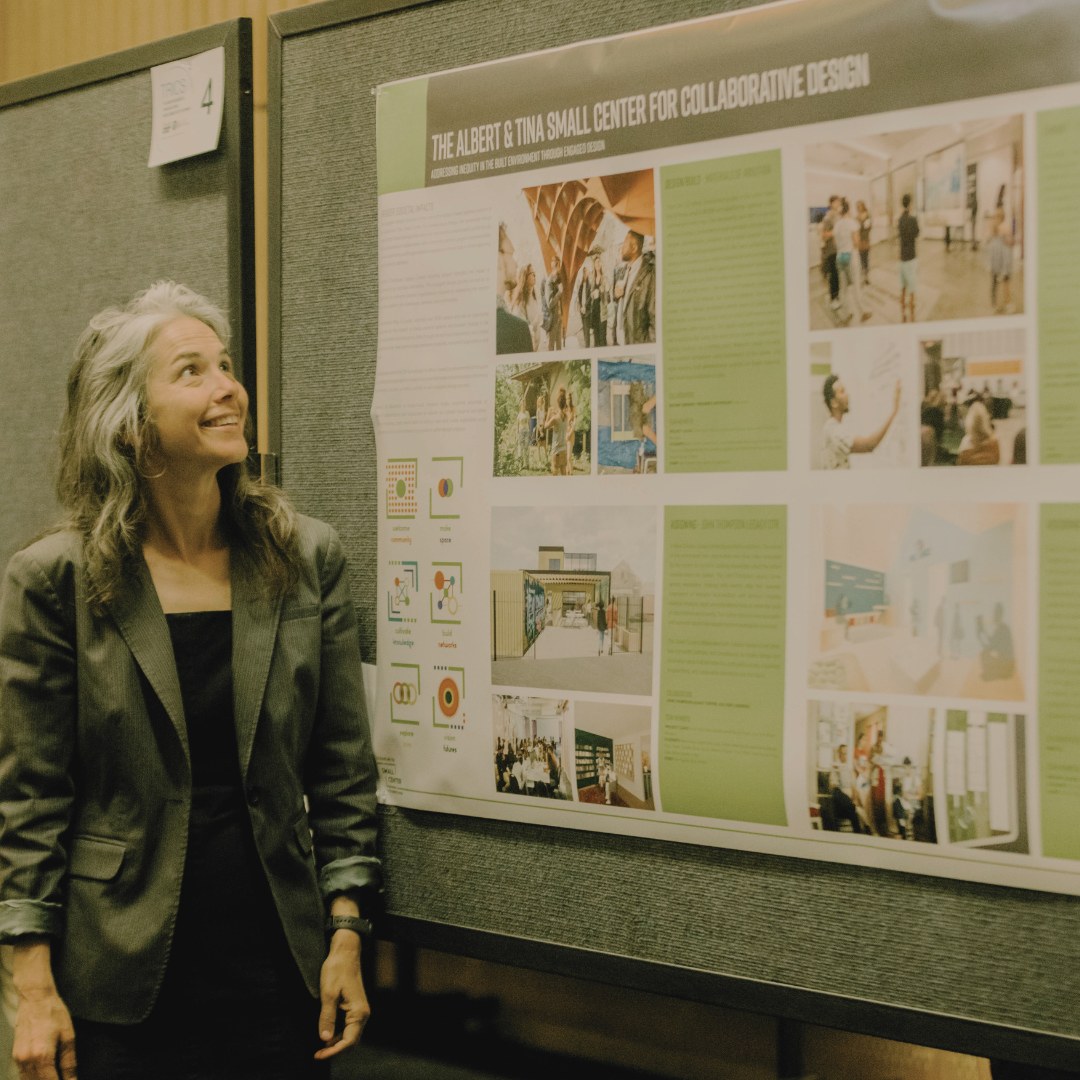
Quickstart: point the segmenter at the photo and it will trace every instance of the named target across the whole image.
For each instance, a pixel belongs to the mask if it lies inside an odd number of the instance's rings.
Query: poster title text
[[[592,102],[431,134],[432,160],[439,161],[496,153],[612,131],[691,118],[720,112],[864,88],[870,85],[870,60],[867,52],[689,84]]]

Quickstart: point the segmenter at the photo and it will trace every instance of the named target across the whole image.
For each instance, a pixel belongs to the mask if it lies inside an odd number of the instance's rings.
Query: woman
[[[991,278],[991,302],[994,313],[1011,313],[1013,309],[1011,301],[1011,282],[1013,238],[1011,228],[1007,222],[1004,207],[998,206],[994,215],[991,235],[988,244],[989,263]],[[1001,303],[998,299],[998,289],[1001,284]]]
[[[566,423],[566,442],[565,475],[572,476],[574,447],[576,435],[576,410],[572,394],[567,392],[567,406],[565,411]]]
[[[522,319],[528,324],[531,336],[533,352],[538,350],[540,344],[542,320],[541,308],[536,289],[536,276],[531,264],[526,264],[520,271],[517,283],[511,298],[511,313]]]
[[[585,261],[578,290],[578,306],[581,317],[584,347],[603,347],[606,343],[606,327],[607,303],[604,290],[604,278],[601,256],[597,253]]]
[[[529,455],[531,436],[532,418],[529,413],[524,393],[520,400],[518,413],[516,419],[516,427],[518,439],[518,454],[521,471],[527,470],[529,463]]]
[[[965,433],[958,448],[957,465],[997,465],[1000,460],[1000,449],[987,408],[981,400],[976,400],[969,406],[965,422]]]
[[[543,387],[547,384],[542,384],[541,391],[537,394],[535,417],[534,442],[537,446],[542,466],[547,458],[547,443],[548,437],[545,431],[547,400]]]
[[[340,543],[329,527],[296,514],[281,492],[247,473],[247,395],[233,374],[225,316],[207,300],[167,281],[91,320],[77,347],[62,430],[58,492],[67,524],[12,557],[0,605],[0,936],[8,944],[18,1002],[13,1053],[22,1077],[75,1077],[87,1080],[133,1077],[300,1077],[326,1075],[327,1059],[356,1042],[369,1012],[359,972],[360,901],[379,885],[374,845],[374,769],[363,710],[356,626]]]
[[[857,237],[860,231],[860,226],[850,215],[850,204],[846,198],[841,198],[840,215],[834,226],[837,268],[842,288],[841,295],[842,305],[846,306],[847,312],[842,321],[842,325],[848,325],[857,313],[861,322],[865,322],[871,317],[871,313],[863,309],[861,297],[861,275],[859,269],[853,265]]]
[[[567,398],[565,388],[559,388],[556,401],[551,407],[545,420],[545,429],[551,436],[550,452],[551,473],[555,476],[565,475],[567,458]]]

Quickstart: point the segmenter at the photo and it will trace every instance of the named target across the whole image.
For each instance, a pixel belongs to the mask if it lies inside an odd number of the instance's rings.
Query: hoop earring
[[[164,476],[166,471],[164,463],[161,467],[160,471],[155,473],[149,473],[144,471],[141,463],[136,465],[136,472],[141,478],[151,480],[160,478]]]
[[[165,475],[166,466],[163,462],[158,472],[151,472],[147,471],[151,466],[150,458],[153,452],[153,446],[147,446],[147,442],[140,439],[134,448],[134,467],[137,475],[144,479],[151,480],[158,479]]]

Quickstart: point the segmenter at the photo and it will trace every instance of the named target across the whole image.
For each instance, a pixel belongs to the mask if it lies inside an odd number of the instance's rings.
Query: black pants
[[[827,278],[829,287],[830,300],[835,301],[839,298],[840,284],[836,253],[834,253],[824,256],[824,272]]]
[[[79,1080],[326,1080],[329,1076],[328,1063],[315,1062],[312,1055],[321,1044],[317,1036],[318,1004],[309,996],[297,973],[284,971],[280,980],[271,975],[249,998],[225,1003],[190,993],[191,988],[167,981],[149,1017],[139,1024],[127,1025],[97,1023],[74,1018]]]
[[[833,810],[836,821],[847,820],[851,823],[853,832],[861,834],[865,831],[860,819],[854,802],[841,788],[832,788],[831,793]]]

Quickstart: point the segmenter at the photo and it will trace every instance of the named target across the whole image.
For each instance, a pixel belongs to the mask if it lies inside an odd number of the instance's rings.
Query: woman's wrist
[[[55,995],[57,991],[51,968],[51,943],[49,939],[36,936],[16,939],[12,944],[12,984],[20,998],[31,999],[39,999]]]
[[[338,929],[330,937],[329,953],[359,955],[361,947],[361,935],[357,932],[346,929]]]

